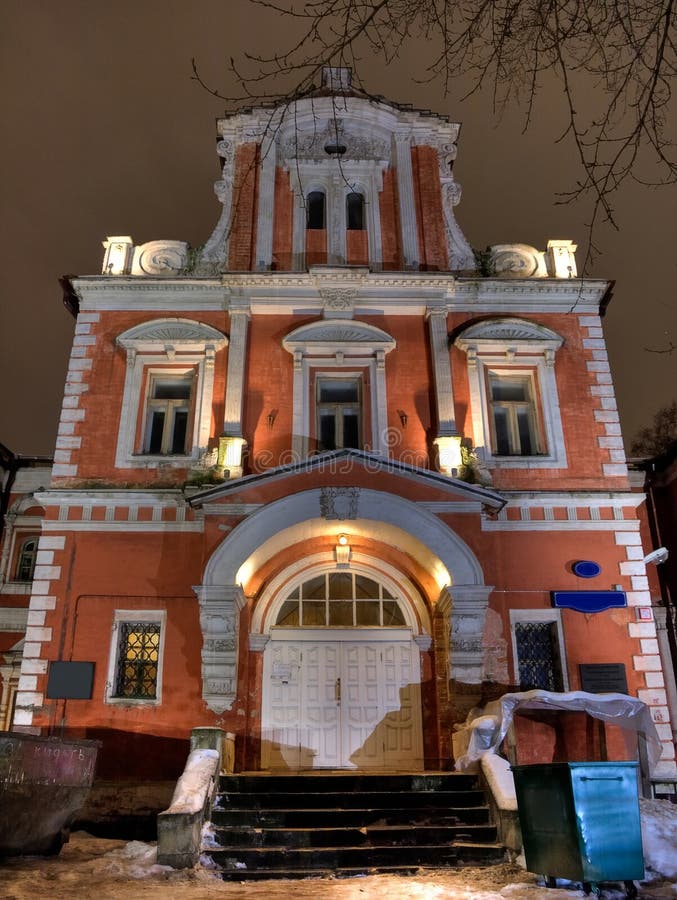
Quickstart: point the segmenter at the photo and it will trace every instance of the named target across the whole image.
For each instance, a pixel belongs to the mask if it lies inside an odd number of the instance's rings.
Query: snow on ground
[[[176,870],[156,864],[155,844],[97,839],[83,832],[76,832],[58,857],[11,859],[0,865],[0,900],[33,900],[44,897],[54,900],[71,900],[92,896],[97,900],[136,900],[141,897],[156,900],[207,900],[218,897],[270,900],[320,898],[330,900],[474,900],[585,900],[579,885],[559,880],[556,888],[546,889],[539,877],[512,864],[475,868],[446,869],[409,876],[376,875],[359,878],[227,883],[220,880],[215,872],[198,867],[188,870]],[[642,825],[647,878],[639,887],[639,897],[654,900],[677,900],[677,806],[663,801],[641,801]],[[604,887],[604,900],[620,900],[625,896],[622,884]]]

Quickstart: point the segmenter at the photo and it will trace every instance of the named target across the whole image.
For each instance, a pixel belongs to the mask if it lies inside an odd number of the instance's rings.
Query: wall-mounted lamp
[[[269,430],[272,430],[277,414],[277,409],[271,409],[267,416],[267,425]]]
[[[398,410],[398,414],[401,423],[402,429],[406,429],[408,421],[408,415],[402,410]]]
[[[337,543],[335,549],[335,555],[337,567],[348,567],[351,557],[351,549],[349,545],[349,540],[347,534],[338,534]]]

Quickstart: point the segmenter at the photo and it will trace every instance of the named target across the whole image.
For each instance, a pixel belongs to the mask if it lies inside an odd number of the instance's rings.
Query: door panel
[[[271,641],[264,653],[264,685],[262,733],[262,768],[378,768],[421,769],[422,763],[419,650],[412,640],[394,642],[364,641]]]

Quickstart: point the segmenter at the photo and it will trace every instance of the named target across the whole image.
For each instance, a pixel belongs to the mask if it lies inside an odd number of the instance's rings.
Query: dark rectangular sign
[[[53,661],[50,663],[46,696],[50,699],[91,699],[93,690],[94,662],[77,662]]]
[[[627,693],[627,685],[625,665],[621,663],[607,663],[603,664],[579,664],[581,680],[581,690],[590,693],[604,693],[608,692]]]
[[[569,608],[584,613],[593,613],[616,607],[625,607],[627,603],[626,593],[622,591],[552,591],[552,604],[558,608]]]

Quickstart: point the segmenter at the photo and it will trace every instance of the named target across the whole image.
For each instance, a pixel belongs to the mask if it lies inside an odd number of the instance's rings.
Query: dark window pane
[[[189,399],[191,392],[191,380],[183,378],[177,378],[160,381],[156,379],[153,383],[153,390],[152,395],[153,399]]]
[[[353,403],[358,401],[358,384],[356,380],[338,379],[334,380],[324,379],[320,382],[319,394],[320,403]]]
[[[351,193],[347,195],[346,204],[347,228],[350,230],[364,230],[364,198],[362,194],[358,193]]]
[[[496,453],[499,455],[509,455],[511,451],[510,444],[508,418],[506,409],[498,408],[494,410],[494,418],[496,438]]]
[[[156,410],[151,413],[151,425],[147,452],[152,453],[162,453],[162,441],[165,417],[165,410]]]
[[[382,597],[385,599],[394,599],[392,594],[384,587],[382,587]]]
[[[361,575],[355,575],[355,596],[358,598],[373,599],[379,599],[379,584],[372,579]]]
[[[343,420],[343,447],[359,449],[359,418],[357,414],[353,413],[344,413]]]
[[[326,596],[326,584],[324,575],[320,575],[309,580],[302,585],[302,596],[304,600],[309,599],[315,599],[319,598],[324,599]]]
[[[497,379],[492,381],[492,399],[498,401],[511,402],[528,400],[527,383],[523,381]]]
[[[329,604],[329,625],[334,626],[353,627],[353,601],[331,601]]]
[[[323,192],[319,191],[313,191],[308,194],[306,201],[307,215],[307,228],[311,230],[320,230],[325,228],[325,196]]]
[[[377,601],[356,601],[356,624],[359,626],[380,626],[380,603]]]
[[[300,587],[296,587],[293,591],[289,593],[288,598],[289,599],[299,599],[300,595]]]
[[[352,575],[347,573],[335,573],[329,575],[329,598],[333,600],[353,599]]]
[[[307,627],[317,626],[321,627],[326,625],[326,605],[325,601],[304,601],[302,605],[302,624]]]
[[[522,455],[531,455],[535,453],[535,449],[532,442],[529,411],[525,409],[521,409],[516,411],[520,446],[520,451]]]
[[[276,625],[288,627],[298,627],[299,623],[299,604],[298,600],[288,600],[283,603],[276,620]]]
[[[401,626],[405,625],[404,617],[398,603],[395,601],[387,601],[383,600],[383,626]]]
[[[188,412],[183,410],[176,410],[174,416],[174,428],[172,438],[171,453],[176,454],[181,454],[185,453],[186,447],[186,436],[188,416]]]
[[[321,412],[320,417],[320,442],[323,449],[328,450],[336,449],[336,422],[335,413],[331,412]]]

